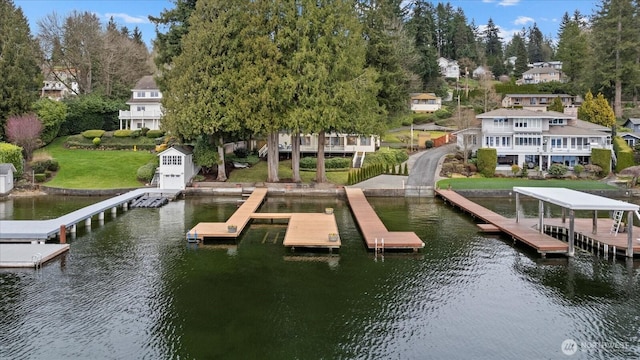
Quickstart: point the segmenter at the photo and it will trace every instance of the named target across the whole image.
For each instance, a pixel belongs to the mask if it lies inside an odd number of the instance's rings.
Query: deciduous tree
[[[31,113],[30,114],[10,116],[7,120],[5,132],[8,140],[15,145],[22,147],[24,156],[27,161],[29,161],[34,150],[39,147],[39,139],[43,128],[42,124],[35,114]]]

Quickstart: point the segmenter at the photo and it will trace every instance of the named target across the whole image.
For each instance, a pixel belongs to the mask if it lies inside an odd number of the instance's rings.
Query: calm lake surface
[[[225,221],[236,208],[236,197],[188,197],[157,209],[131,209],[113,218],[108,211],[102,224],[94,219],[90,232],[81,223],[69,253],[38,269],[0,270],[0,359],[627,359],[640,357],[640,312],[639,261],[605,259],[578,249],[576,258],[541,259],[537,254],[502,237],[479,234],[472,219],[435,199],[368,198],[389,230],[415,231],[427,246],[418,253],[386,253],[384,257],[367,251],[345,200],[325,198],[269,197],[261,210],[271,212],[322,212],[325,207],[334,207],[343,244],[338,254],[293,252],[281,246],[286,226],[254,223],[235,244],[191,246],[185,241],[185,232],[200,221]],[[0,219],[48,219],[101,200],[96,198],[48,196],[0,201]],[[509,217],[515,212],[515,202],[508,198],[473,199]],[[523,204],[534,215],[537,202]]]

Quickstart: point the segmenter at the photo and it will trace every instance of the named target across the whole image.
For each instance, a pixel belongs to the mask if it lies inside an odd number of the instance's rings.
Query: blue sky
[[[476,25],[483,27],[491,17],[501,31],[501,35],[505,41],[509,40],[513,32],[530,26],[535,22],[545,36],[556,36],[560,20],[565,12],[572,14],[577,8],[585,15],[590,15],[594,12],[599,1],[593,0],[450,0],[451,5],[455,8],[462,8],[469,21],[474,20]],[[162,10],[166,8],[170,9],[175,7],[173,1],[169,0],[53,0],[13,0],[16,6],[21,7],[30,24],[32,34],[38,34],[37,21],[54,12],[61,16],[69,13],[74,10],[81,11],[88,11],[96,14],[105,24],[112,15],[119,27],[126,26],[131,30],[136,26],[140,28],[146,43],[150,45],[152,40],[155,36],[155,26],[148,21],[148,15],[158,16]]]

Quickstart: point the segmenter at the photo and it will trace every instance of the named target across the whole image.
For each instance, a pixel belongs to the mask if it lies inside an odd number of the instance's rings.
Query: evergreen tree
[[[548,106],[547,110],[550,111],[554,111],[563,113],[564,111],[564,106],[559,96],[558,96],[553,99],[552,103]]]
[[[528,56],[524,39],[524,32],[514,34],[512,39],[507,49],[508,49],[507,56],[512,56],[516,57],[512,75],[516,78],[520,78],[524,72],[528,71]]]
[[[42,77],[39,65],[41,54],[37,43],[32,36],[27,21],[20,8],[16,8],[11,0],[0,0],[0,71],[1,75],[0,80],[0,140],[4,138],[4,132],[7,119],[10,115],[20,115],[30,110],[32,103],[39,97],[39,90],[42,85]]]
[[[565,13],[560,27],[557,55],[557,60],[562,61],[563,65],[562,69],[564,73],[574,85],[578,88],[584,87],[585,76],[584,72],[587,64],[588,54],[588,50],[587,37],[578,20],[573,19],[569,17],[568,13]]]
[[[638,78],[640,43],[638,20],[639,5],[633,0],[603,0],[592,20],[593,51],[595,55],[593,67],[597,89],[608,94],[613,98],[614,112],[617,117],[622,117],[622,100],[623,86],[637,86],[635,82]]]
[[[547,61],[551,59],[545,58],[545,51],[543,50],[544,44],[544,38],[542,33],[535,22],[532,27],[529,28],[528,32],[528,36],[527,49],[529,61],[533,63],[538,62]]]
[[[428,90],[435,91],[440,83],[441,79],[441,75],[439,66],[437,62],[437,54],[434,37],[435,30],[434,9],[432,4],[424,0],[417,0],[414,4],[412,16],[407,23],[408,30],[414,40],[416,50],[419,56],[419,61],[414,72],[419,76],[422,84],[421,90]]]
[[[499,35],[499,30],[496,26],[491,18],[490,18],[483,35],[485,47],[486,62],[495,76],[499,76],[505,74],[506,70],[504,66],[503,60],[502,39]]]

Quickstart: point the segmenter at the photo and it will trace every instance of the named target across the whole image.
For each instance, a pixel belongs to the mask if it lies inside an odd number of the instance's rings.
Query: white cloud
[[[535,22],[536,21],[532,18],[527,16],[518,16],[514,22],[512,22],[516,25],[526,25],[526,24]]]
[[[498,5],[503,6],[513,6],[517,5],[520,1],[521,0],[501,0],[498,4]]]
[[[106,13],[104,17],[108,19],[112,17],[115,19],[119,19],[121,20],[126,24],[140,24],[147,23],[149,22],[147,17],[145,16],[132,16],[125,13]]]
[[[483,3],[492,3],[496,0],[482,0]]]

